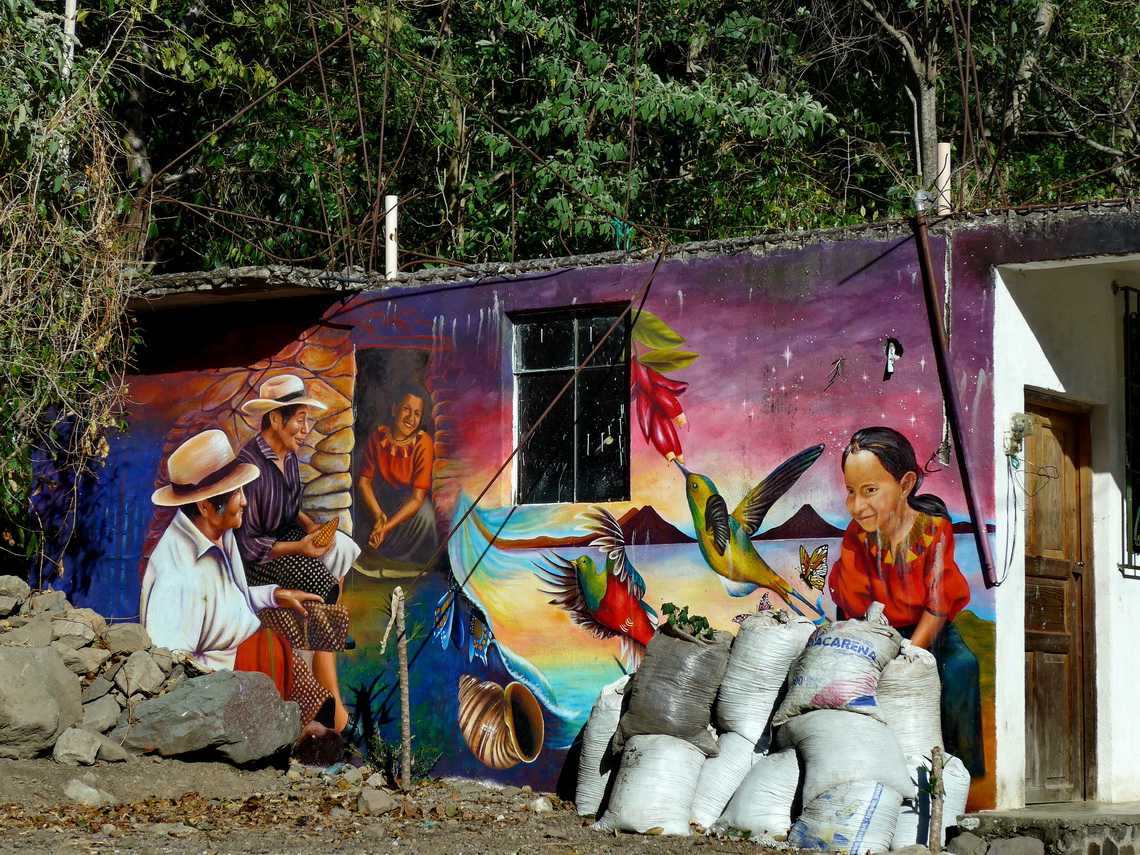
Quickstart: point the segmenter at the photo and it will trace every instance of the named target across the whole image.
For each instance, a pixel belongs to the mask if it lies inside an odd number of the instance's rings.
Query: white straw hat
[[[260,473],[255,464],[239,463],[226,434],[222,430],[212,429],[198,434],[183,442],[169,457],[167,463],[171,484],[160,488],[152,494],[152,501],[155,505],[172,507],[196,502],[230,492],[256,479]]]
[[[314,398],[306,396],[306,388],[303,380],[295,375],[282,375],[265,381],[259,389],[259,397],[248,401],[241,406],[241,411],[253,415],[262,415],[285,406],[298,405],[305,405],[322,410],[327,409],[326,405]]]

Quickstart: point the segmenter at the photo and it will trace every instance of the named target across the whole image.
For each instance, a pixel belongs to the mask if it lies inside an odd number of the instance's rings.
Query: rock
[[[17,610],[21,601],[13,597],[0,595],[0,617],[7,617]]]
[[[502,796],[513,797],[523,792],[519,787],[509,785],[503,787],[501,791]]]
[[[174,662],[172,651],[167,648],[161,647],[155,647],[150,652],[152,658],[165,677],[169,678],[173,672]]]
[[[956,855],[985,855],[989,844],[984,839],[968,831],[963,831],[947,843],[946,850]]]
[[[103,696],[83,706],[83,716],[81,722],[82,726],[98,733],[104,733],[112,729],[116,724],[122,711],[117,701],[110,695]]]
[[[88,703],[106,695],[113,687],[113,683],[101,676],[95,678],[89,685],[83,688],[81,697],[82,703]]]
[[[927,847],[921,844],[913,844],[897,849],[891,850],[892,855],[929,855],[930,851]]]
[[[368,777],[364,783],[370,787],[381,787],[385,785],[386,779],[384,775],[378,772]]]
[[[7,576],[0,576],[0,596],[8,597],[20,601],[26,600],[31,595],[31,589],[27,582],[15,576],[5,575]]]
[[[93,733],[89,730],[87,731],[95,737],[99,744],[97,759],[103,762],[133,762],[136,758],[128,752],[117,742],[100,733]]]
[[[79,681],[66,667],[56,651],[48,647],[30,649],[3,647],[0,651],[0,717],[0,757],[15,759],[29,759],[51,748],[60,734],[79,721],[82,715]]]
[[[88,785],[77,779],[72,779],[65,787],[64,794],[68,799],[77,804],[96,807],[114,805],[118,803],[116,798],[111,794]]]
[[[1018,836],[1013,838],[992,840],[987,851],[988,855],[1044,855],[1044,844],[1042,840],[1026,836]]]
[[[76,650],[68,645],[59,641],[52,641],[49,646],[59,654],[65,665],[73,674],[82,675],[86,673],[84,660],[81,658]]]
[[[70,609],[62,614],[54,617],[52,623],[53,641],[59,641],[76,650],[89,645],[95,640],[97,633],[91,618],[83,613],[91,610]]]
[[[102,634],[102,641],[112,654],[123,653],[128,653],[141,650],[148,650],[153,646],[149,635],[144,627],[137,623],[125,623],[108,626]]]
[[[85,647],[76,651],[78,655],[83,661],[85,670],[84,673],[91,674],[96,674],[99,670],[107,661],[110,657],[110,651],[100,647]],[[106,681],[109,688],[112,684],[108,681]]]
[[[364,778],[362,773],[357,767],[349,766],[341,770],[340,774],[344,781],[350,784],[359,784],[363,782]]]
[[[24,603],[21,608],[21,612],[32,614],[62,612],[72,608],[63,591],[48,591],[31,595]]]
[[[335,819],[347,819],[351,817],[351,813],[343,808],[339,807],[333,807],[329,812],[329,817]]]
[[[397,809],[399,805],[398,801],[389,793],[381,789],[366,789],[361,791],[357,801],[357,811],[362,814],[375,816],[384,814]]]
[[[74,726],[64,731],[59,737],[54,747],[52,756],[55,761],[64,765],[80,765],[89,766],[94,764],[101,746],[97,737],[86,730]]]
[[[536,813],[545,813],[553,811],[553,805],[549,798],[543,796],[539,796],[528,803],[531,810]]]
[[[282,701],[272,680],[266,675],[253,672],[218,671],[186,682],[170,693],[138,704],[133,711],[133,720],[128,727],[120,724],[110,736],[135,752],[155,753],[166,757],[195,754],[217,757],[237,765],[254,765],[277,759],[294,744],[301,732],[299,707],[295,703]]]
[[[0,643],[4,646],[40,648],[48,647],[52,640],[52,621],[50,615],[40,614],[32,617],[21,626],[0,636]]]
[[[166,676],[155,662],[148,650],[135,650],[129,657],[120,670],[116,673],[114,681],[116,686],[122,691],[129,696],[139,693],[150,695],[156,694],[164,683]]]

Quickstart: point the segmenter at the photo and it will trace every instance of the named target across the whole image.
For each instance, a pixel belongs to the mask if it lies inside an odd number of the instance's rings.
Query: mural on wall
[[[944,412],[912,246],[853,241],[768,257],[727,257],[663,264],[629,332],[628,502],[515,505],[509,459],[516,443],[511,338],[512,312],[624,303],[644,285],[646,267],[595,268],[459,288],[360,295],[335,308],[299,340],[255,365],[132,378],[134,428],[115,453],[157,476],[130,487],[142,499],[175,481],[174,450],[208,430],[219,430],[247,464],[262,452],[259,478],[241,485],[248,504],[221,542],[253,540],[253,485],[277,483],[291,498],[267,524],[274,542],[307,558],[264,569],[273,548],[241,552],[247,610],[278,607],[274,632],[290,641],[289,605],[256,600],[257,585],[272,578],[330,610],[326,636],[305,663],[333,704],[332,723],[366,754],[397,738],[395,664],[383,642],[392,590],[399,584],[407,591],[416,744],[439,757],[434,771],[552,787],[601,687],[637,667],[664,603],[682,604],[725,630],[744,612],[785,608],[818,622],[864,611],[869,598],[886,601],[891,622],[936,655],[942,675],[947,743],[975,774],[972,805],[993,803],[993,597],[982,583],[958,472],[939,464]],[[992,423],[986,379],[990,357],[984,284],[955,283],[955,312],[971,320],[953,346],[974,428]],[[137,585],[175,513],[161,505],[147,528],[125,532],[143,557]],[[332,569],[314,540],[334,519],[342,560]],[[992,471],[975,472],[980,484],[993,484]],[[288,395],[307,404],[285,413]]]

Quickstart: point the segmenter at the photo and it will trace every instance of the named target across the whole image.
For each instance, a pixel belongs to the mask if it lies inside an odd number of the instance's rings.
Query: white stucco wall
[[[996,593],[997,639],[996,647],[997,797],[999,809],[1024,805],[1024,496],[1018,495],[1016,521],[1005,511],[1014,507],[1012,493],[1020,490],[1007,475],[1004,441],[1011,414],[1024,411],[1027,386],[1091,404],[1093,560],[1091,576],[1095,600],[1096,685],[1089,698],[1097,713],[1097,767],[1096,796],[1098,801],[1140,801],[1140,768],[1133,759],[1140,755],[1140,730],[1134,720],[1140,705],[1140,680],[1135,679],[1136,632],[1140,622],[1140,580],[1124,579],[1116,566],[1122,559],[1122,486],[1124,458],[1122,295],[1113,295],[1112,283],[1140,285],[1136,258],[999,268],[995,277],[995,376],[997,547],[999,570],[1007,577]]]

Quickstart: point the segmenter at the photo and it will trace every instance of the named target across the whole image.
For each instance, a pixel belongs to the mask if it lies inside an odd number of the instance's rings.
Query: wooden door
[[[1024,473],[1027,498],[1025,614],[1026,774],[1026,804],[1077,801],[1090,797],[1092,746],[1090,723],[1094,719],[1089,662],[1091,658],[1091,582],[1085,571],[1091,565],[1089,517],[1088,415],[1041,404],[1031,404],[1027,410],[1036,417],[1035,432],[1026,439]]]

